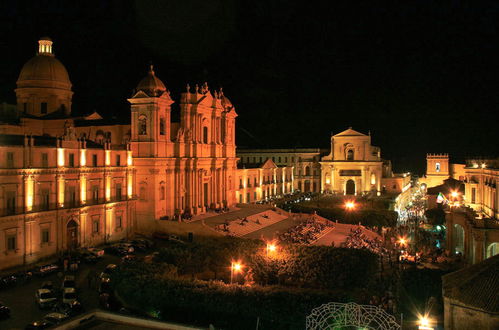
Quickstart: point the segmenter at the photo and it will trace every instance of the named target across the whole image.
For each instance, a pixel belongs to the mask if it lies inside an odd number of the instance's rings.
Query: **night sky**
[[[192,85],[206,81],[214,88],[222,86],[238,112],[237,143],[239,147],[328,147],[331,132],[337,133],[351,126],[362,132],[371,131],[374,145],[381,147],[383,157],[392,160],[395,170],[424,171],[426,152],[448,152],[457,160],[476,155],[493,156],[498,155],[499,59],[499,1],[353,1],[329,1],[322,4],[311,1],[194,1],[80,1],[12,1],[0,1],[0,101],[15,103],[15,82],[23,64],[35,54],[39,37],[47,35],[54,39],[54,53],[68,69],[75,94],[72,102],[75,113],[86,113],[96,110],[105,116],[129,121],[129,107],[126,99],[146,72],[150,60],[154,63],[156,72],[176,99],[187,83]]]

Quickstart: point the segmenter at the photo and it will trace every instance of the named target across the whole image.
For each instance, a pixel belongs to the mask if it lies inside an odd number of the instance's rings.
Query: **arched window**
[[[146,116],[142,115],[141,115],[138,120],[138,134],[141,135],[146,135],[147,133],[147,120]]]
[[[165,120],[166,119],[162,118],[160,120],[160,135],[165,135]]]
[[[347,160],[354,160],[354,150],[352,149],[348,149],[347,152]]]
[[[308,176],[310,175],[310,168],[311,167],[307,166],[305,168],[305,175]]]
[[[207,144],[208,142],[208,127],[204,126],[203,129],[203,143]]]
[[[166,194],[165,191],[165,186],[162,184],[160,187],[160,200],[165,200],[166,196],[164,195]]]
[[[435,170],[436,172],[440,172],[441,168],[441,167],[440,163],[436,162],[438,163],[435,163]]]
[[[139,191],[139,200],[145,201],[147,198],[146,194],[147,184],[145,182],[141,182],[140,184]]]

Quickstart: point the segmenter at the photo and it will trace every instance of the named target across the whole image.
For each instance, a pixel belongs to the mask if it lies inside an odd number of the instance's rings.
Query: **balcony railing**
[[[95,199],[90,199],[83,203],[79,201],[75,202],[69,202],[67,201],[61,206],[56,203],[34,205],[30,211],[26,211],[23,207],[10,208],[6,208],[0,209],[0,217],[34,213],[38,212],[51,211],[59,209],[65,209],[78,208],[87,206],[100,205],[108,203],[112,203],[122,201],[133,200],[134,198],[129,198],[125,196],[111,198],[111,199],[107,201],[103,198]]]

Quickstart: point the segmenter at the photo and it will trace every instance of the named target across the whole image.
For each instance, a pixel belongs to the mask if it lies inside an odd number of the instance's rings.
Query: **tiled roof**
[[[443,296],[449,298],[456,300],[466,305],[492,313],[499,313],[499,254],[481,262],[458,271],[442,276],[443,286]]]

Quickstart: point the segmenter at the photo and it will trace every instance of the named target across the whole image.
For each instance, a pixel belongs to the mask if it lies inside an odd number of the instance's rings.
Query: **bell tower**
[[[132,98],[128,99],[131,105],[131,140],[133,157],[167,157],[171,152],[171,125],[170,121],[172,100],[168,91],[162,81],[156,77],[152,65],[151,65],[147,76],[140,81]]]

